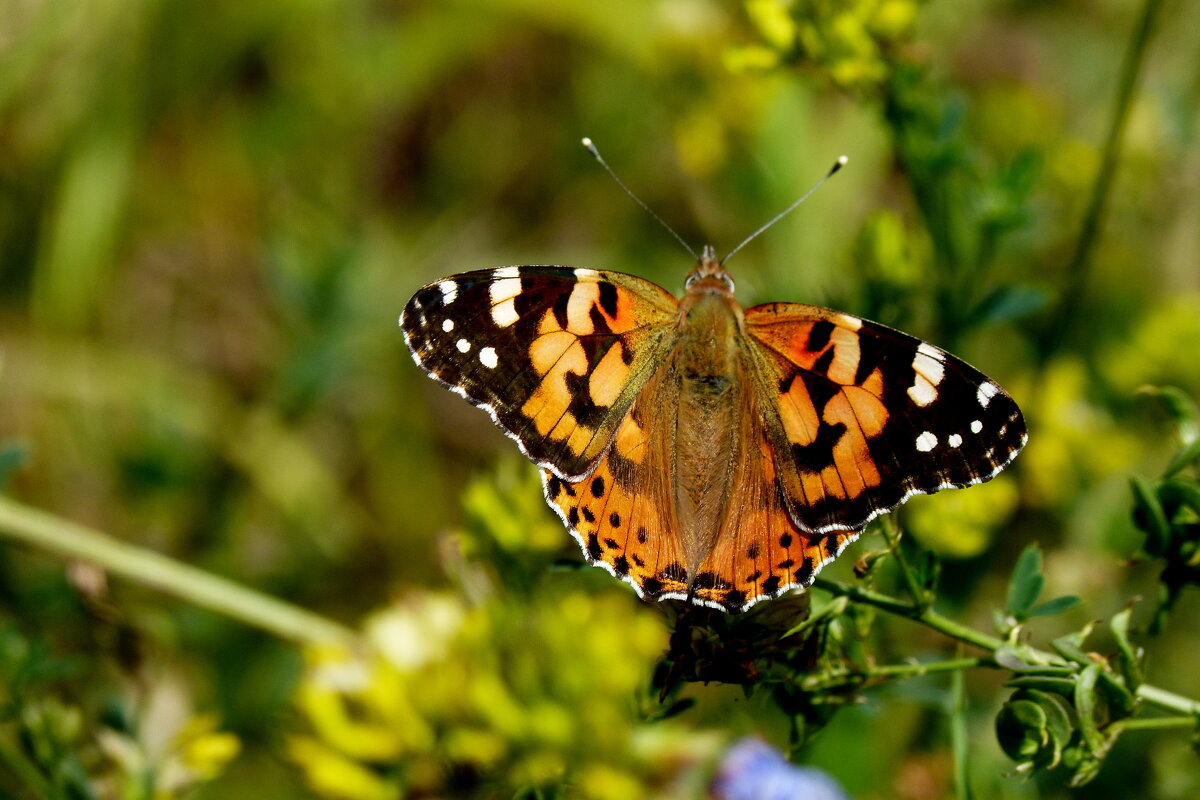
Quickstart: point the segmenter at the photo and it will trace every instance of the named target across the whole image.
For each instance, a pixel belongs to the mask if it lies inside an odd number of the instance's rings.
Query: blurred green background
[[[467,580],[455,536],[472,514],[521,502],[516,537],[538,529],[545,560],[527,578],[625,598],[626,590],[602,574],[545,573],[552,558],[579,558],[538,497],[536,481],[484,416],[433,384],[411,363],[395,319],[419,285],[465,269],[511,264],[572,264],[630,271],[678,292],[691,258],[613,184],[578,142],[589,135],[632,188],[691,243],[727,251],[848,154],[849,168],[730,263],[743,304],[787,300],[827,305],[901,327],[953,350],[998,379],[1027,411],[1031,443],[1006,476],[981,488],[913,501],[901,521],[946,560],[942,580],[963,618],[986,628],[1017,551],[1040,541],[1052,592],[1085,598],[1070,624],[1111,614],[1136,593],[1154,597],[1157,566],[1121,564],[1137,547],[1126,479],[1159,472],[1175,446],[1164,413],[1137,388],[1167,382],[1200,397],[1200,46],[1200,6],[1163,2],[1125,121],[1119,164],[1105,164],[1104,148],[1142,4],[1123,0],[845,0],[710,0],[444,0],[334,3],[303,0],[46,3],[0,0],[0,447],[8,495],[352,624],[415,587],[453,591]],[[52,687],[91,720],[126,715],[139,741],[155,741],[180,720],[210,713],[241,740],[241,754],[198,796],[266,800],[309,791],[282,751],[297,722],[290,698],[304,665],[294,646],[149,590],[17,546],[0,546],[0,613],[11,650],[44,649]],[[836,718],[803,757],[835,774],[857,798],[938,798],[951,795],[946,733],[931,715],[945,686],[918,682],[882,692]],[[1152,734],[1120,743],[1103,780],[1141,796],[1191,798],[1200,788],[1186,736]],[[1065,797],[1061,782],[1012,779],[991,732],[999,679],[972,674],[974,779],[980,797]],[[1154,680],[1183,694],[1199,695],[1195,597],[1185,594],[1168,630],[1150,645]],[[1100,174],[1114,179],[1089,250],[1078,259],[1081,230]],[[894,651],[903,656],[943,646],[896,623]],[[780,730],[768,708],[739,710],[739,729]],[[492,583],[522,570],[520,548],[507,569],[493,558]],[[499,484],[502,500],[469,498]],[[722,725],[718,712],[693,724]]]

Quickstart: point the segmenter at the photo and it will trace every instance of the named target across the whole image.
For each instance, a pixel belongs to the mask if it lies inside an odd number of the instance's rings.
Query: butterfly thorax
[[[744,313],[733,297],[732,281],[714,260],[704,259],[689,277],[687,293],[680,303],[676,345],[667,366],[666,390],[677,393],[677,411],[671,461],[674,465],[673,485],[678,526],[683,542],[689,575],[695,576],[699,564],[712,552],[725,521],[733,485],[733,473],[741,447],[739,417],[748,387],[740,345]]]

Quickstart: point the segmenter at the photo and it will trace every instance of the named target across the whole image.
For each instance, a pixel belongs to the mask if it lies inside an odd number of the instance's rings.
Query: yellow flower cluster
[[[475,609],[448,594],[415,594],[371,617],[364,626],[370,652],[314,651],[296,701],[312,732],[289,740],[289,753],[319,796],[341,800],[388,800],[416,793],[424,797],[507,797],[522,789],[569,784],[572,796],[601,799],[651,796],[651,788],[679,769],[679,759],[673,755],[691,735],[653,736],[666,728],[639,722],[638,713],[646,679],[667,641],[659,617],[621,591],[595,595],[570,592],[563,594],[544,593],[519,604],[495,600]]]
[[[772,69],[784,63],[799,63],[815,67],[833,83],[843,88],[865,88],[878,84],[888,76],[890,52],[911,35],[917,9],[916,0],[745,0],[746,13],[762,40],[761,44],[746,45],[729,51],[726,56],[727,67],[735,71]]]

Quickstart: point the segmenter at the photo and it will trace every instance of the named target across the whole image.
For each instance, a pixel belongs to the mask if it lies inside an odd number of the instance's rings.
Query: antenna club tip
[[[593,143],[590,137],[585,136],[581,140],[582,145],[586,148],[590,148],[593,147]]]
[[[848,156],[842,155],[837,158],[837,164],[842,167],[848,163]]]

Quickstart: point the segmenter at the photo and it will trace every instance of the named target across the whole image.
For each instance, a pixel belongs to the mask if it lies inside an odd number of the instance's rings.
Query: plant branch
[[[58,556],[94,563],[113,573],[290,640],[307,644],[333,643],[353,644],[358,638],[355,633],[337,622],[152,551],[123,542],[105,534],[0,496],[0,533]]]
[[[994,652],[1004,645],[1003,640],[983,633],[967,626],[962,625],[939,614],[931,608],[922,609],[913,604],[906,603],[890,596],[865,588],[847,585],[821,578],[814,580],[814,587],[851,600],[868,604],[893,614],[919,622],[950,637],[976,646],[989,651]]]
[[[807,676],[801,681],[801,687],[807,691],[849,684],[870,683],[878,683],[890,680],[905,679],[949,672],[953,673],[980,667],[997,667],[996,662],[990,658],[958,658],[939,661],[902,663],[898,664],[872,666],[861,668],[849,666],[835,666],[820,673]]]
[[[928,608],[930,601],[928,594],[922,587],[901,548],[901,535],[890,515],[881,519],[881,530],[891,552],[900,570],[908,592],[917,607],[923,610]]]
[[[918,622],[951,638],[983,649],[993,654],[1006,644],[1003,640],[950,620],[930,608],[922,609],[887,595],[862,587],[852,586],[817,577],[812,587],[849,600],[870,605],[892,614]],[[1141,684],[1136,691],[1137,696],[1146,703],[1162,710],[1191,718],[1193,725],[1200,716],[1200,702],[1148,684]],[[1062,657],[1027,645],[1026,651],[1030,656],[1049,663],[1062,663]],[[995,662],[989,658],[983,658],[975,666],[995,666]],[[951,662],[937,662],[945,665]]]
[[[1197,726],[1197,720],[1191,717],[1181,716],[1174,716],[1170,717],[1134,718],[1120,720],[1110,725],[1108,731],[1115,735],[1128,730],[1154,730],[1188,728],[1193,728]]]
[[[1144,0],[1138,21],[1129,41],[1123,58],[1113,113],[1103,148],[1100,166],[1092,188],[1072,257],[1066,269],[1061,309],[1052,325],[1042,352],[1044,357],[1055,350],[1072,324],[1080,306],[1080,300],[1092,262],[1092,255],[1099,238],[1120,154],[1123,137],[1142,64],[1163,0]]]

